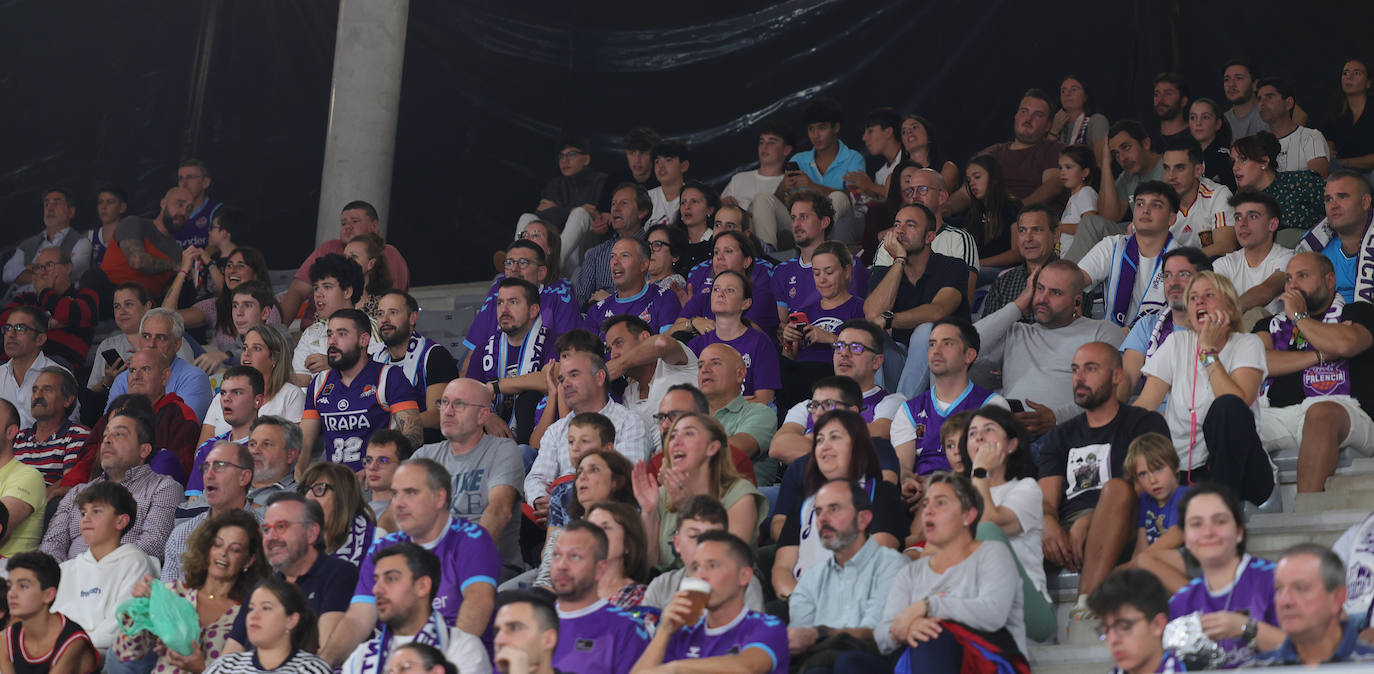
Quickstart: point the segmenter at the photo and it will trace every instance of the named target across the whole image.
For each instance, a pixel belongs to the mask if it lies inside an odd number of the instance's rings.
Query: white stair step
[[[1113,665],[1109,650],[1100,642],[1090,646],[1078,646],[1056,645],[1051,646],[1031,645],[1029,659],[1035,673],[1070,674],[1100,674],[1111,669]]]

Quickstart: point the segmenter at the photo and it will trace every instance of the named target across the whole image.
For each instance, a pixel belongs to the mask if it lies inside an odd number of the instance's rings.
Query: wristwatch
[[[894,312],[890,311],[884,311],[881,315],[884,321],[883,329],[887,330],[891,330],[894,317]]]
[[[1218,353],[1213,350],[1203,350],[1199,352],[1198,360],[1201,366],[1205,369],[1211,365],[1219,362]]]
[[[971,477],[975,479],[988,479],[988,469],[980,467],[972,468]]]
[[[1249,617],[1244,628],[1243,629],[1241,635],[1242,640],[1248,645],[1253,643],[1257,637],[1258,627],[1258,622],[1254,617]]]
[[[1295,323],[1303,319],[1312,317],[1308,312],[1301,312],[1294,314],[1291,318],[1292,322]]]

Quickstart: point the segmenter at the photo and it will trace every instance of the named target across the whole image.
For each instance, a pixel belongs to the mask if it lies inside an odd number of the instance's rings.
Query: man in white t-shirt
[[[1168,398],[1165,416],[1181,466],[1191,481],[1211,480],[1230,487],[1236,495],[1259,506],[1272,495],[1276,476],[1258,435],[1259,389],[1268,373],[1265,346],[1258,336],[1243,331],[1240,315],[1220,287],[1188,299],[1186,316],[1188,329],[1175,332],[1166,339],[1154,357],[1147,360],[1142,371],[1147,380],[1134,406],[1154,411]],[[1192,290],[1205,278],[1215,287],[1219,282],[1213,273],[1201,272],[1193,280]]]
[[[611,382],[625,376],[627,385],[622,397],[624,406],[640,416],[649,429],[656,425],[655,415],[658,411],[660,402],[671,386],[682,384],[697,384],[697,357],[684,343],[668,335],[656,334],[646,322],[634,315],[622,314],[607,320],[605,340],[610,354],[606,366]],[[660,436],[655,433],[649,433],[655,452],[660,448]]]
[[[1280,224],[1280,207],[1273,197],[1264,192],[1244,191],[1228,200],[1234,212],[1233,223],[1236,238],[1241,248],[1218,259],[1213,264],[1216,272],[1228,278],[1236,288],[1242,312],[1262,307],[1272,315],[1281,311],[1283,305],[1277,298],[1283,292],[1287,279],[1285,268],[1294,251],[1274,242],[1274,235]]]
[[[680,198],[686,174],[690,167],[690,149],[685,142],[675,140],[664,140],[655,145],[651,151],[655,176],[659,181],[659,186],[648,191],[654,208],[644,225],[645,229],[657,224],[670,224],[677,218]]]
[[[1278,171],[1289,171],[1311,169],[1325,177],[1329,170],[1329,149],[1325,138],[1320,131],[1299,125],[1292,116],[1295,104],[1293,90],[1290,84],[1280,78],[1266,78],[1259,81],[1257,97],[1260,117],[1268,124],[1270,129],[1280,142],[1280,152],[1277,159]]]
[[[756,196],[760,194],[773,194],[784,177],[784,165],[793,152],[794,140],[791,130],[780,120],[767,120],[759,127],[757,154],[760,167],[754,170],[735,173],[721,195],[721,206],[735,206],[750,213],[753,224],[753,229],[763,242],[776,247],[778,231],[785,231],[790,228],[790,214],[784,209],[768,209],[767,213],[757,212],[754,207]]]
[[[1179,212],[1179,199],[1175,190],[1164,182],[1146,180],[1136,188],[1132,211],[1134,233],[1109,236],[1098,242],[1078,263],[1086,279],[1085,288],[1090,289],[1101,283],[1104,287],[1107,319],[1125,328],[1131,327],[1141,315],[1156,313],[1168,309],[1159,277],[1160,255],[1180,245],[1170,231]]]
[[[1230,221],[1230,208],[1228,201],[1233,194],[1229,188],[1203,177],[1205,166],[1200,145],[1190,136],[1171,141],[1165,148],[1161,160],[1165,182],[1175,189],[1180,199],[1179,215],[1170,230],[1181,245],[1201,248],[1210,258],[1223,255],[1236,250],[1235,232]]]

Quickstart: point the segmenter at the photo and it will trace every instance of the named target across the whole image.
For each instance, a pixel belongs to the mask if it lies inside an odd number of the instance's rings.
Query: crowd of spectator
[[[1268,561],[1246,553],[1246,513],[1275,503],[1278,455],[1296,456],[1298,493],[1322,492],[1344,455],[1374,455],[1374,126],[1364,118],[1371,79],[1363,59],[1342,65],[1339,104],[1318,131],[1286,82],[1231,61],[1219,72],[1225,103],[1197,97],[1179,74],[1155,77],[1152,120],[1106,119],[1082,77],[1065,76],[1056,96],[1033,88],[1017,99],[1011,136],[962,163],[944,155],[927,117],[880,107],[863,118],[861,152],[836,100],[807,102],[798,127],[773,117],[756,126],[757,165],[718,187],[695,179],[691,146],[640,127],[624,136],[625,167],[599,172],[587,141],[565,136],[553,147],[559,171],[516,225],[458,354],[423,334],[405,256],[382,237],[378,210],[363,200],[341,205],[340,234],[309,253],[285,287],[274,290],[263,252],[245,245],[252,218],[210,196],[211,167],[186,159],[151,217],[130,215],[122,188],[96,187],[97,226],[74,230],[78,195],[62,186],[41,193],[43,230],[19,243],[5,262],[0,393],[0,558],[6,569],[0,671],[212,672],[707,672],[1028,671],[1031,645],[1099,636],[1121,672],[1374,660],[1370,615],[1374,514],[1330,548],[1303,543]],[[157,622],[167,606],[199,619],[189,639]],[[1073,593],[1066,624],[1056,615],[1050,588]]]

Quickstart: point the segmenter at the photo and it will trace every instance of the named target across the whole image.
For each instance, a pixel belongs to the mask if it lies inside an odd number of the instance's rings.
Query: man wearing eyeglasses
[[[166,392],[177,394],[193,412],[197,423],[203,422],[214,395],[208,376],[201,369],[177,356],[183,339],[184,323],[179,313],[159,307],[146,311],[140,323],[140,341],[143,349],[152,349],[161,354],[170,372],[165,387]],[[108,413],[112,401],[130,390],[129,372],[118,374],[110,388],[105,408]]]
[[[181,559],[191,535],[204,522],[209,518],[236,508],[250,513],[261,523],[264,516],[263,508],[254,507],[248,498],[254,476],[254,458],[248,447],[233,442],[221,441],[198,468],[203,473],[205,500],[209,507],[206,511],[176,524],[166,541],[161,580],[169,585],[175,581],[183,578]]]
[[[848,379],[855,383],[859,392],[858,401],[849,405],[861,414],[868,424],[870,436],[875,439],[889,440],[892,421],[907,397],[900,393],[890,393],[875,383],[875,379],[884,362],[883,347],[884,334],[875,324],[863,319],[854,319],[841,324],[836,331],[836,341],[833,345],[832,360],[836,376]],[[819,381],[813,386],[811,399],[799,403],[788,410],[783,423],[772,439],[768,449],[770,456],[789,465],[810,453],[812,446],[812,429],[815,418],[844,402],[834,387],[822,387]],[[884,444],[890,449],[890,442],[878,445],[880,453]]]
[[[1241,248],[1217,259],[1213,264],[1214,270],[1230,280],[1239,296],[1240,307],[1243,312],[1262,307],[1270,314],[1278,314],[1282,309],[1282,304],[1278,299],[1287,281],[1285,269],[1293,254],[1292,249],[1276,244],[1274,234],[1280,226],[1280,206],[1273,197],[1264,192],[1246,191],[1231,197],[1227,203],[1233,210],[1232,220],[1236,240]]]
[[[1168,251],[1162,255],[1162,268],[1159,274],[1169,311],[1142,316],[1131,329],[1120,345],[1124,374],[1123,388],[1117,392],[1117,397],[1125,403],[1136,395],[1141,381],[1141,372],[1146,361],[1153,356],[1168,336],[1178,331],[1187,329],[1186,302],[1185,293],[1194,275],[1200,271],[1212,269],[1211,261],[1199,250],[1188,246]]]
[[[223,419],[230,429],[203,442],[196,452],[192,467],[200,465],[219,442],[228,441],[247,446],[259,411],[263,403],[265,382],[260,372],[249,366],[237,365],[229,368],[223,377],[219,397]],[[185,519],[199,513],[207,507],[204,501],[202,472],[192,469],[186,483],[186,501],[178,506],[178,519]]]
[[[443,466],[452,475],[450,510],[454,516],[482,526],[497,544],[508,578],[524,570],[519,538],[521,518],[513,516],[518,510],[525,472],[521,454],[512,439],[488,435],[482,430],[487,416],[491,414],[492,398],[486,386],[474,379],[463,378],[449,382],[439,400],[440,428],[446,440],[416,448],[413,457],[431,459]]]
[[[633,236],[643,237],[644,226],[653,210],[653,203],[646,188],[636,183],[622,183],[615,188],[610,201],[609,211],[610,227],[614,236],[588,250],[574,278],[574,293],[578,308],[586,306],[596,291],[612,293],[615,289],[609,266],[612,247],[618,239]]]
[[[547,392],[547,379],[542,370],[547,363],[555,359],[553,327],[544,322],[541,295],[535,285],[520,278],[508,277],[498,283],[492,310],[497,330],[478,345],[469,358],[465,376],[484,384],[492,401],[494,414],[484,418],[485,428],[493,435],[512,439],[526,445],[537,421],[536,407]],[[437,411],[440,430],[442,434],[443,413]],[[516,260],[519,252],[507,257],[507,261]]]
[[[358,568],[347,561],[324,553],[324,512],[319,504],[294,491],[283,491],[272,494],[268,499],[261,529],[264,553],[276,576],[297,586],[317,618],[319,634],[328,635],[343,617],[358,576]],[[246,625],[249,611],[240,610],[220,655],[243,651],[249,644]]]
[[[1111,575],[1088,599],[1089,605],[1102,622],[1097,628],[1098,638],[1105,643],[1116,665],[1109,674],[1136,674],[1187,672],[1181,659],[1171,651],[1165,651],[1162,641],[1165,628],[1169,621],[1169,595],[1156,576],[1140,569],[1126,569]]]
[[[485,346],[490,338],[504,331],[498,316],[497,297],[501,285],[506,279],[522,280],[531,284],[537,289],[540,321],[548,331],[550,340],[582,325],[580,304],[575,304],[567,283],[561,279],[549,278],[550,269],[544,249],[536,242],[526,239],[519,239],[507,246],[504,264],[505,273],[493,283],[484,302],[475,316],[463,343],[470,352],[457,372],[467,372],[476,351]],[[459,375],[447,378],[444,383]]]
[[[16,406],[19,416],[17,422],[22,429],[32,426],[35,422],[31,412],[32,390],[40,372],[47,367],[63,367],[44,354],[42,348],[46,342],[48,318],[43,310],[33,306],[23,306],[11,311],[0,328],[3,334],[4,350],[9,360],[0,366],[0,397]]]
[[[49,328],[43,350],[50,356],[75,368],[84,363],[93,337],[99,299],[93,290],[75,288],[72,282],[73,261],[58,246],[39,251],[31,267],[33,271],[33,292],[22,293],[0,313],[0,321],[10,311],[22,305],[38,306],[50,315]]]
[[[605,173],[589,169],[592,159],[590,145],[585,139],[568,137],[559,140],[556,156],[560,176],[548,180],[533,213],[524,213],[517,222],[516,233],[521,233],[529,222],[536,219],[551,223],[559,228],[562,243],[563,267],[571,272],[576,270],[580,261],[579,244],[582,237],[601,216],[596,207],[601,201],[607,177]]]

